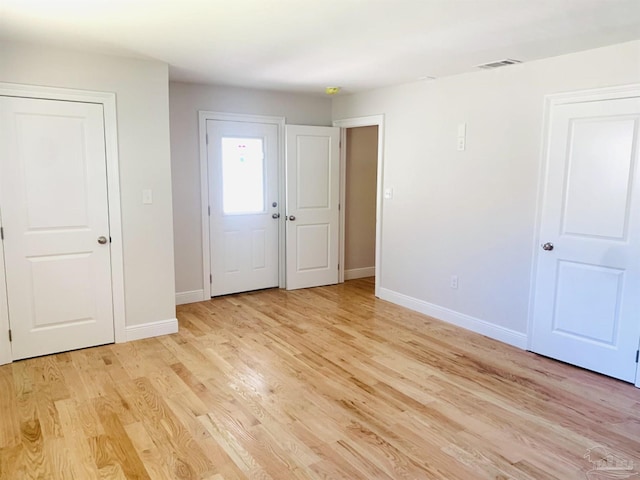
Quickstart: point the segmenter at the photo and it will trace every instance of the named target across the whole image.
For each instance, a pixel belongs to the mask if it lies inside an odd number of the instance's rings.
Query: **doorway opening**
[[[381,263],[382,244],[381,239],[382,223],[384,118],[383,114],[333,121],[334,126],[341,127],[341,178],[340,245],[340,282],[351,279],[375,276],[375,295],[379,297],[380,284],[382,272]]]
[[[376,204],[376,194],[378,149],[378,125],[346,128],[345,163],[345,200],[344,207],[345,217],[344,276],[345,280],[370,277],[375,277]]]

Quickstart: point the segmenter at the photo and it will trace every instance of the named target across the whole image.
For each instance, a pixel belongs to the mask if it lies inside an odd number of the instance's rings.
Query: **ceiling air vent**
[[[493,69],[510,65],[521,63],[521,61],[520,60],[510,59],[505,59],[497,61],[496,61],[483,64],[477,66],[477,68],[486,69]]]

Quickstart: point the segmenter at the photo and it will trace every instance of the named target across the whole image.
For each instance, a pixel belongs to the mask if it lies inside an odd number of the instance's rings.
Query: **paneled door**
[[[9,319],[12,333],[12,359],[19,359],[113,342],[114,337],[104,125],[102,105],[86,103],[11,97],[0,97],[0,209],[4,238],[2,244],[4,250]]]
[[[286,192],[287,201],[286,210],[286,243],[287,271],[286,289],[294,289],[326,285],[338,283],[339,241],[339,152],[340,130],[336,127],[326,127],[286,125],[286,175],[287,179]]]
[[[532,351],[630,382],[635,381],[637,353],[640,336],[640,172],[638,165],[640,98],[622,98],[608,100],[561,104],[551,107],[548,137],[547,173],[541,223],[532,337]]]
[[[279,208],[278,201],[278,127],[274,124],[253,123],[236,121],[207,120],[207,153],[209,178],[211,285],[211,295],[215,296],[274,287],[278,287],[278,272],[279,268],[278,243]]]

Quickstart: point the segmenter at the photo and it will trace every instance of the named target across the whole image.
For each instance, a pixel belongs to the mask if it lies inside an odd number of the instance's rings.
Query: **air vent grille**
[[[497,61],[496,61],[483,64],[477,66],[477,68],[486,69],[493,69],[516,64],[521,63],[521,61],[520,60],[510,59],[505,59]]]

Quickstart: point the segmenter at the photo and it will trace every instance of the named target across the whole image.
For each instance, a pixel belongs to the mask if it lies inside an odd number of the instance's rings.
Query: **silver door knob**
[[[555,248],[554,247],[553,243],[548,242],[541,245],[542,249],[546,251],[551,251]]]
[[[288,219],[291,221],[295,221],[296,217],[294,215],[290,215]]]
[[[273,219],[277,219],[280,218],[280,214],[278,213],[273,213],[272,216]]]
[[[108,240],[107,239],[105,236],[99,236],[97,240],[99,244],[103,245],[106,244]]]

